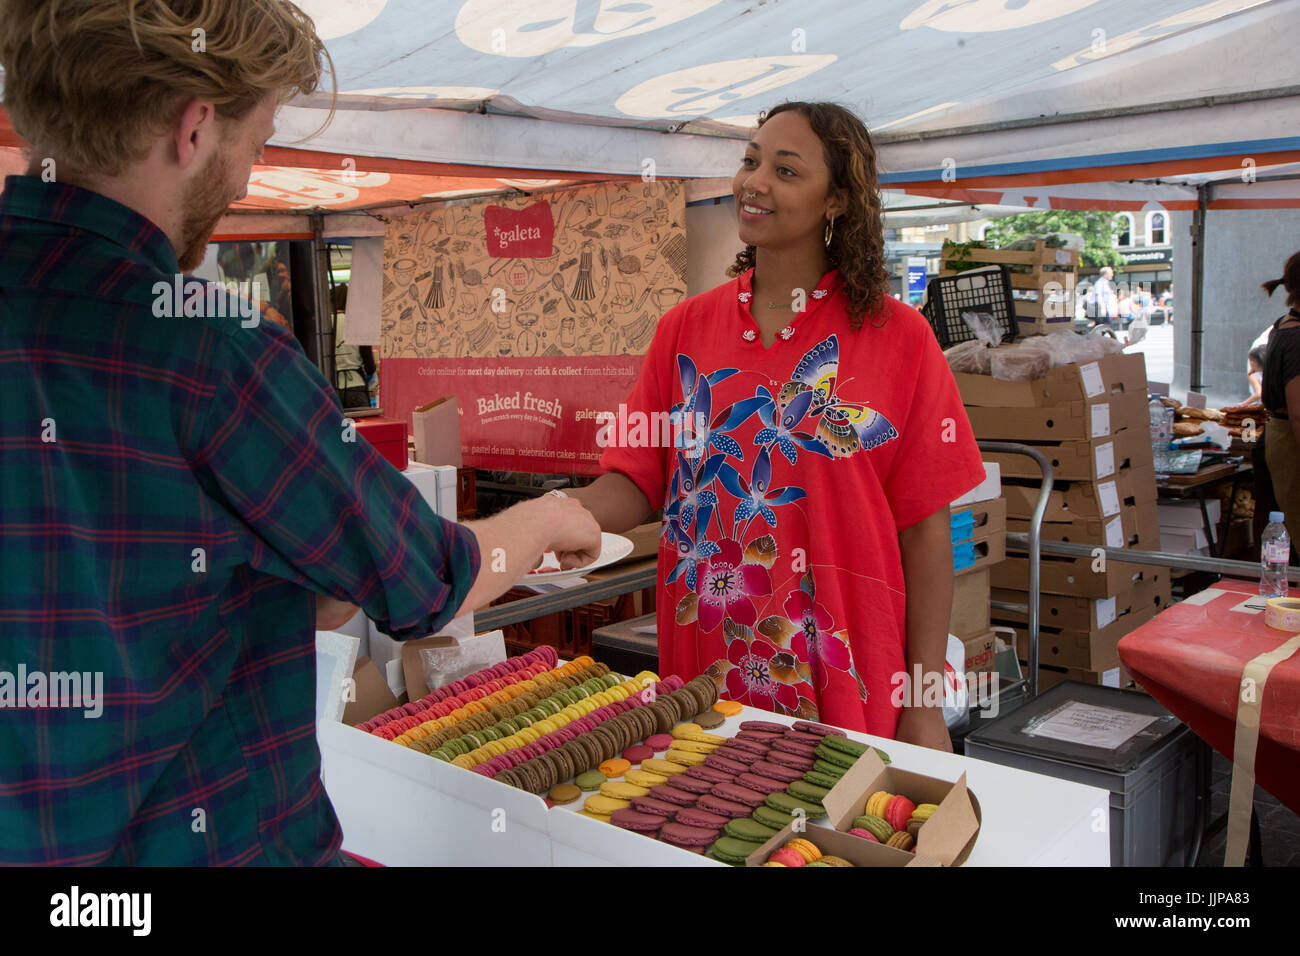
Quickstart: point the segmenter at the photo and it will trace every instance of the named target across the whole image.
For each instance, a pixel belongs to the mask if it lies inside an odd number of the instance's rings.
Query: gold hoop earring
[[[829,221],[824,234],[824,243],[827,248],[830,245],[832,240],[835,217],[833,216]]]

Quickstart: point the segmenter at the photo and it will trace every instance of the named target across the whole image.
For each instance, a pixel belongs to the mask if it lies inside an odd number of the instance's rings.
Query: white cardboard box
[[[1161,550],[1171,554],[1186,555],[1209,555],[1209,545],[1203,530],[1179,528],[1173,529],[1161,528]]]
[[[318,726],[323,780],[344,832],[343,849],[388,865],[549,865],[706,866],[722,864],[576,814],[582,802],[550,809],[537,797],[342,724],[322,721]],[[1000,865],[1106,866],[1110,863],[1109,835],[1090,825],[1110,805],[1108,791],[968,758],[851,732],[848,736],[884,749],[898,767],[952,781],[966,772],[969,786],[980,794],[983,817],[980,835],[965,866]],[[734,736],[742,720],[759,719],[791,723],[791,719],[746,707],[716,732]]]
[[[340,723],[320,722],[317,731],[322,761],[322,779],[344,831],[343,849],[391,866],[549,866],[553,862],[547,810],[543,799]]]
[[[1204,529],[1204,521],[1198,501],[1179,501],[1177,502],[1160,502],[1157,506],[1157,514],[1162,531],[1167,528],[1174,531],[1181,529]],[[1221,519],[1221,501],[1216,497],[1205,502],[1211,526],[1217,535],[1217,526]]]
[[[984,461],[985,480],[977,487],[953,502],[952,505],[957,506],[995,499],[1001,497],[1000,465],[996,462]]]

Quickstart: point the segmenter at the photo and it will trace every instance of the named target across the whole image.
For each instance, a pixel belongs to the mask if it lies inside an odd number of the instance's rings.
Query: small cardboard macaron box
[[[823,853],[840,857],[857,866],[959,866],[969,857],[978,835],[982,819],[977,798],[967,789],[965,772],[954,783],[886,765],[874,750],[868,750],[844,775],[823,799],[831,827],[805,824],[794,820],[752,853],[746,860],[746,866],[761,866],[773,852],[798,836],[811,842]],[[931,803],[938,807],[918,832],[915,853],[869,841],[848,833],[871,795],[881,790],[905,796],[916,804]]]

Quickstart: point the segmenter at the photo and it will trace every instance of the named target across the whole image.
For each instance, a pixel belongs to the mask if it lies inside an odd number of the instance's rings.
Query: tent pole
[[[1191,349],[1189,390],[1199,392],[1203,391],[1203,300],[1205,229],[1210,186],[1203,184],[1197,187],[1197,208],[1193,215],[1192,234],[1193,254],[1190,323]]]
[[[317,364],[333,388],[337,386],[335,367],[335,349],[332,306],[330,294],[330,283],[328,250],[323,228],[324,218],[321,213],[314,213],[309,217],[313,234],[314,292],[316,306],[315,313],[315,344],[317,355]]]

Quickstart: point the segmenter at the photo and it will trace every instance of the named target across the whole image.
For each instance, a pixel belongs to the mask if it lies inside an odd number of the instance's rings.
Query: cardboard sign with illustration
[[[464,466],[559,473],[595,473],[600,412],[613,412],[631,390],[660,317],[686,297],[685,198],[680,181],[608,184],[431,209],[389,222],[385,239],[381,317],[381,403],[389,416],[408,421],[412,412],[437,398],[454,394],[458,403]]]

